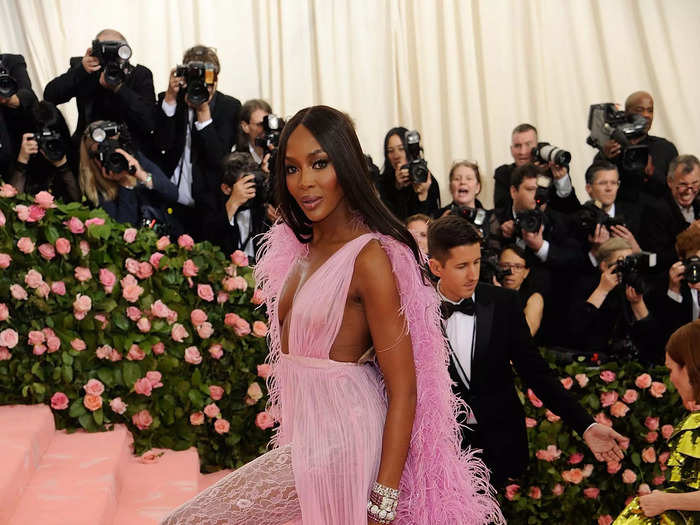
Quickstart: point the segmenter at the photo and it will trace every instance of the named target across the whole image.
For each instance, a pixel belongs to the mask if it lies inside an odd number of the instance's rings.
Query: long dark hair
[[[386,181],[392,188],[394,184],[395,171],[388,157],[387,151],[389,139],[394,135],[397,135],[401,141],[405,151],[406,151],[406,142],[405,135],[408,130],[407,128],[399,126],[390,129],[385,136],[383,145],[384,161],[382,172],[382,180]]]
[[[320,105],[301,109],[284,127],[280,139],[274,173],[275,190],[282,218],[292,229],[300,242],[307,243],[311,241],[313,233],[312,224],[287,189],[284,160],[289,137],[300,124],[307,128],[328,155],[333,164],[337,178],[342,188],[349,207],[358,212],[371,230],[390,236],[409,247],[413,253],[418,263],[422,265],[422,257],[416,242],[408,230],[385,206],[379,199],[373,189],[365,158],[351,120],[347,115],[331,107]]]

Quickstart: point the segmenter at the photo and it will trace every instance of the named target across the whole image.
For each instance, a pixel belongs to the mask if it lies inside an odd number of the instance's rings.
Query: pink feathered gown
[[[329,359],[329,353],[341,325],[356,256],[371,239],[378,239],[391,260],[412,343],[416,371],[418,398],[410,447],[401,482],[396,525],[455,525],[504,523],[488,481],[488,472],[482,462],[470,452],[460,451],[460,434],[456,417],[466,409],[452,394],[447,366],[447,348],[439,326],[439,304],[435,291],[423,283],[417,263],[409,249],[392,238],[374,233],[363,234],[340,248],[297,290],[289,314],[288,355],[281,352],[277,299],[288,274],[297,258],[306,256],[309,248],[298,241],[287,225],[277,225],[268,233],[264,253],[255,271],[262,288],[270,317],[270,411],[279,422],[273,450],[229,475],[172,513],[163,523],[213,525],[234,524],[279,525],[289,522],[306,525],[367,525],[366,504],[379,467],[387,403],[381,373],[373,363],[342,363]]]

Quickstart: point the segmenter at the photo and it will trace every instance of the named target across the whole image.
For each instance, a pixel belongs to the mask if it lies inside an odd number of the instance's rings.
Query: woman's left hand
[[[413,187],[420,201],[425,201],[428,196],[429,189],[432,183],[432,176],[429,172],[427,179],[425,183],[414,184]]]
[[[647,517],[651,517],[656,516],[668,510],[669,510],[666,505],[668,494],[659,490],[654,490],[652,493],[639,497],[640,506]]]

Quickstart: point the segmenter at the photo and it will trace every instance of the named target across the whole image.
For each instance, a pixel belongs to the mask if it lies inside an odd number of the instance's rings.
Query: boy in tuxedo
[[[449,214],[430,223],[428,235],[431,271],[439,279],[437,290],[441,297],[445,331],[450,344],[450,372],[456,394],[468,403],[473,411],[463,431],[463,443],[483,450],[483,459],[492,472],[492,484],[502,489],[507,479],[521,475],[529,460],[524,411],[516,392],[513,375],[513,368],[548,408],[576,430],[599,461],[617,461],[623,457],[622,446],[626,439],[611,428],[595,423],[593,419],[562,386],[556,375],[539,353],[532,340],[516,292],[479,282],[481,251],[481,238],[477,230],[466,220]]]

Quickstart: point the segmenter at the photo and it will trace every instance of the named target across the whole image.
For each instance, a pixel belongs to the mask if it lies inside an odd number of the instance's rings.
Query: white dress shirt
[[[698,289],[690,288],[691,295],[692,311],[692,319],[696,319],[700,318],[700,305],[698,302]],[[683,298],[681,294],[668,289],[667,292],[667,296],[678,303],[682,303]]]

